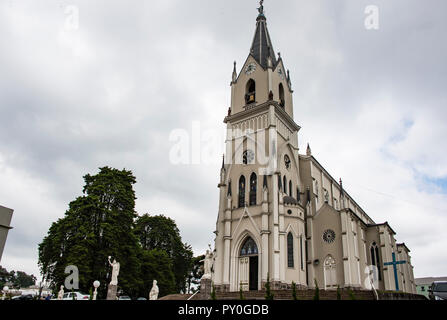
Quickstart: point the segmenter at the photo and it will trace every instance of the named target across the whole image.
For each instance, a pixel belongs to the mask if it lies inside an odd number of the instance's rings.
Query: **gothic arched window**
[[[289,193],[290,197],[293,197],[293,190],[292,181],[289,181]]]
[[[290,268],[294,268],[294,263],[293,244],[293,236],[291,232],[289,232],[287,238],[287,248],[288,266]]]
[[[283,85],[282,84],[281,82],[279,85],[279,94],[280,102],[280,106],[284,108],[285,106],[284,89]]]
[[[258,255],[258,248],[254,240],[250,237],[248,237],[245,241],[241,248],[240,252],[240,256],[247,256],[254,255]]]
[[[287,181],[286,176],[284,176],[283,181],[283,185],[284,189],[283,191],[286,195],[287,193]]]
[[[238,203],[240,208],[243,207],[245,207],[245,194],[246,184],[246,180],[244,176],[241,176],[239,182],[239,199]]]
[[[299,203],[301,200],[301,196],[299,187],[297,187],[297,198],[296,198]]]
[[[377,244],[374,242],[373,242],[370,249],[371,257],[371,264],[377,268],[378,275],[375,275],[376,280],[377,278],[381,281],[382,280],[381,273],[380,263],[379,254],[379,250]]]
[[[252,79],[251,79],[247,82],[246,89],[246,93],[245,98],[246,104],[254,103],[256,100],[256,84],[254,80]]]
[[[257,191],[257,177],[255,173],[252,173],[251,177],[250,178],[250,196],[249,194],[250,200],[250,206],[258,204],[257,203],[257,197],[256,199]]]
[[[300,238],[300,255],[301,269],[304,270],[304,265],[303,248],[303,235],[301,235]]]

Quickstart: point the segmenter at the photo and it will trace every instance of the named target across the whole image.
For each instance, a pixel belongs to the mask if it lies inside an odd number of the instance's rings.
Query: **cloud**
[[[202,129],[224,130],[223,120],[230,102],[230,81],[234,59],[240,69],[249,51],[255,26],[257,3],[245,1],[165,1],[159,2],[121,1],[76,1],[3,2],[0,6],[0,137],[0,204],[16,209],[2,262],[5,267],[37,273],[37,247],[53,221],[63,216],[69,202],[80,195],[83,183],[82,176],[106,165],[133,170],[136,177],[137,209],[139,213],[164,214],[176,219],[185,242],[191,243],[198,255],[213,239],[218,207],[219,154],[217,161],[203,166],[174,166],[169,163],[170,133],[175,129],[191,130],[192,121],[199,121]],[[301,150],[310,142],[314,154],[334,177],[342,177],[349,192],[369,215],[378,222],[388,221],[412,250],[416,276],[441,276],[447,257],[440,246],[446,221],[446,190],[442,183],[447,177],[443,139],[446,135],[445,117],[446,45],[443,36],[447,23],[442,15],[447,5],[441,0],[433,0],[428,4],[413,0],[377,1],[381,16],[380,31],[367,31],[364,27],[364,10],[369,1],[281,1],[265,5],[269,28],[275,50],[280,51],[291,73],[294,91],[295,121],[302,127],[299,137]],[[79,8],[79,29],[72,30],[66,28],[68,4]]]

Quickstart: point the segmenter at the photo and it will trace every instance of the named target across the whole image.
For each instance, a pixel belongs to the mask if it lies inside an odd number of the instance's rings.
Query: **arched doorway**
[[[259,253],[258,248],[255,242],[251,237],[247,237],[243,243],[239,252],[239,276],[240,284],[243,290],[258,290],[258,286],[259,258]]]
[[[334,258],[330,255],[325,259],[324,264],[324,271],[325,289],[331,289],[336,287],[338,285],[337,284],[336,263]]]

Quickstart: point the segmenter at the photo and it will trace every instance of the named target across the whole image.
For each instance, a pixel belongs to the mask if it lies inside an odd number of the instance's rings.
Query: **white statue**
[[[58,295],[57,300],[61,300],[63,299],[64,291],[64,285],[61,285],[60,290],[58,293]]]
[[[159,289],[157,285],[157,281],[155,279],[153,282],[153,286],[150,292],[149,296],[149,300],[156,300],[158,299]]]
[[[214,261],[215,256],[213,252],[212,254],[208,249],[206,252],[205,259],[204,259],[199,262],[204,262],[204,274],[202,278],[203,279],[211,279],[212,273],[212,269]]]
[[[108,258],[108,261],[110,265],[112,268],[112,275],[110,285],[113,285],[117,286],[118,284],[118,277],[120,269],[120,263],[118,263],[114,258],[113,263],[110,261],[111,257],[110,255]]]

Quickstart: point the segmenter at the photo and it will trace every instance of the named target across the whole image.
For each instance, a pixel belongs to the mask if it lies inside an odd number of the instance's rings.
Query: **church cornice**
[[[302,128],[295,123],[295,122],[280,105],[277,101],[271,100],[268,101],[250,108],[246,108],[246,110],[240,112],[233,115],[228,116],[224,119],[224,123],[226,124],[241,120],[253,115],[269,110],[270,106],[274,106],[276,114],[281,116],[281,120],[282,120],[288,125],[289,125],[292,131],[298,131]]]

